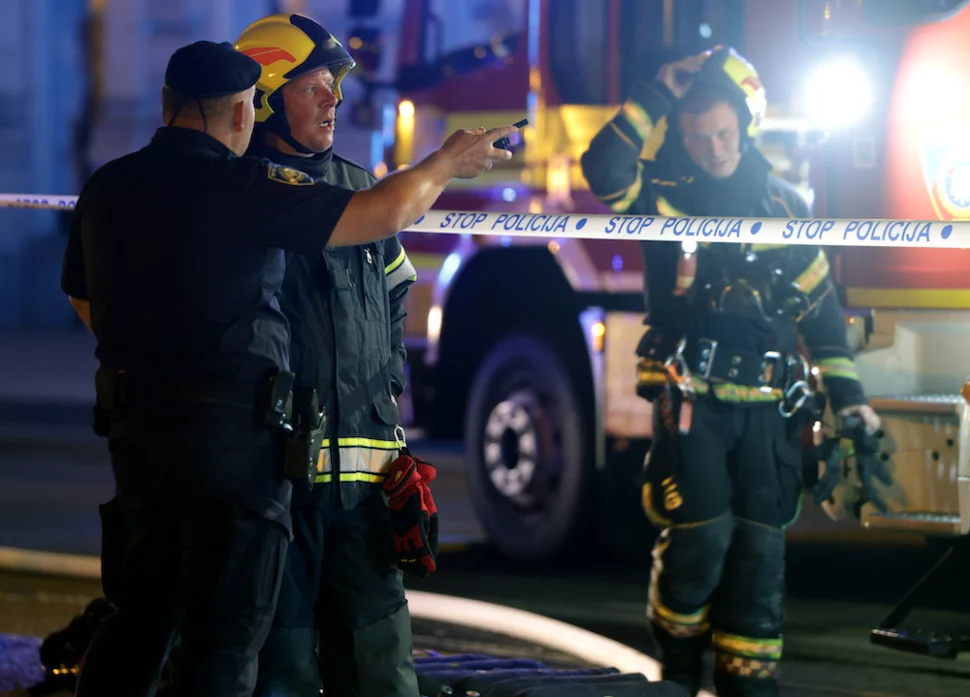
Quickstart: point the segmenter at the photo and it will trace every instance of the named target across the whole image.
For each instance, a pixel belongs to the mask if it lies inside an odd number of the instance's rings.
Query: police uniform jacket
[[[284,278],[284,249],[307,254],[320,253],[354,192],[306,179],[301,187],[270,161],[236,156],[227,146],[199,130],[163,126],[143,149],[103,165],[83,186],[72,221],[63,262],[61,286],[66,295],[89,301],[100,366],[97,399],[105,405],[118,395],[107,394],[115,376],[124,375],[127,411],[178,420],[179,411],[171,405],[179,400],[229,402],[258,409],[259,384],[269,373],[289,367],[289,329],[277,298]],[[269,463],[259,471],[227,473],[242,499],[268,517],[288,517],[288,487],[280,488],[277,474]]]
[[[297,386],[316,389],[327,416],[325,437],[317,467],[316,484],[309,498],[318,505],[352,507],[379,487],[389,464],[400,451],[394,432],[401,420],[396,401],[405,388],[404,303],[409,287],[416,279],[416,272],[397,237],[366,245],[328,248],[312,255],[288,254],[280,304],[291,325],[290,365],[297,376]],[[257,146],[250,152],[303,172],[318,180],[355,190],[370,188],[377,181],[369,171],[331,151],[308,157],[294,156]],[[293,498],[298,504],[303,497],[298,491]]]
[[[866,401],[847,342],[844,316],[835,293],[825,252],[816,246],[708,242],[699,234],[695,278],[678,277],[679,242],[641,242],[644,259],[646,297],[650,330],[670,337],[713,338],[720,342],[719,350],[759,353],[769,350],[793,353],[802,345],[818,369],[835,410]],[[721,181],[708,176],[691,162],[671,127],[660,150],[648,160],[645,144],[656,124],[673,110],[675,97],[661,82],[637,84],[614,118],[595,136],[582,159],[582,168],[594,194],[614,212],[635,215],[718,217],[707,225],[730,231],[733,218],[756,217],[809,218],[808,205],[790,185],[770,173],[771,165],[751,143],[747,143],[737,173]],[[772,274],[777,274],[786,286],[797,285],[799,305],[785,320],[770,323],[729,321],[708,311],[710,304],[699,300],[699,290],[709,283],[717,289],[743,278],[757,287]],[[716,395],[725,401],[747,402],[779,399],[779,390],[768,391],[720,379],[714,387]],[[711,387],[702,380],[696,380],[700,392]]]

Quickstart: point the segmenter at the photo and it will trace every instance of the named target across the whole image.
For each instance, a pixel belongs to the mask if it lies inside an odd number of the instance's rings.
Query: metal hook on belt
[[[678,343],[674,354],[667,359],[664,364],[665,369],[672,382],[684,393],[693,393],[695,390],[692,380],[692,376],[687,362],[683,355],[686,345],[686,339],[681,339]]]
[[[803,380],[800,380],[791,385],[785,393],[784,398],[780,401],[778,406],[779,412],[785,419],[789,418],[797,412],[805,403],[812,393],[811,389],[808,383]],[[790,411],[785,411],[785,405],[791,401],[794,397],[796,392],[800,392],[800,396],[794,402]]]
[[[398,425],[394,427],[394,436],[396,444],[399,449],[403,449],[407,447],[406,434],[402,426]]]

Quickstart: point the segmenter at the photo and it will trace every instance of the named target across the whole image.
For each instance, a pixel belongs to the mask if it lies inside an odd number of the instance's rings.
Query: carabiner
[[[681,339],[678,343],[675,353],[669,357],[664,363],[664,367],[671,381],[685,394],[694,392],[692,377],[689,366],[683,356],[683,352],[686,346],[686,339]]]
[[[783,398],[779,403],[778,409],[783,418],[789,418],[803,406],[811,394],[810,386],[804,381],[797,381],[787,390]],[[794,395],[799,390],[801,393],[800,397],[795,401],[791,410],[786,412],[784,406]]]

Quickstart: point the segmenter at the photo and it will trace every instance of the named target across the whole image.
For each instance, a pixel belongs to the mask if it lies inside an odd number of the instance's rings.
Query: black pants
[[[135,416],[128,419],[121,434],[109,440],[117,496],[101,507],[103,591],[119,609],[99,626],[81,668],[77,690],[78,697],[140,697],[154,694],[162,670],[177,635],[182,645],[172,694],[182,697],[230,697],[251,695],[256,679],[258,653],[268,634],[276,604],[289,536],[289,484],[283,480],[276,434],[253,427],[252,410],[212,405],[189,405],[161,417]]]
[[[643,502],[649,518],[663,530],[655,546],[648,610],[652,629],[664,663],[665,678],[682,683],[695,694],[699,686],[702,650],[712,640],[715,654],[715,684],[721,697],[776,695],[782,644],[785,545],[783,528],[796,518],[802,494],[800,433],[806,421],[798,415],[787,420],[780,415],[776,403],[736,405],[699,395],[693,402],[691,424],[687,435],[679,430],[680,393],[672,389],[655,403],[654,441],[646,463]]]
[[[378,491],[351,510],[324,508],[315,505],[293,506],[294,539],[287,556],[285,574],[273,627],[261,655],[256,697],[303,697],[316,694],[322,685],[327,697],[419,697],[419,690],[412,657],[411,627],[401,572],[396,568],[389,529],[388,510]]]

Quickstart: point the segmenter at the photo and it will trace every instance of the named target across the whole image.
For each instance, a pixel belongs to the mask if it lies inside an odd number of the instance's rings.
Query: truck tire
[[[542,561],[572,550],[577,530],[590,528],[587,510],[593,497],[590,488],[594,466],[590,416],[562,360],[545,342],[530,336],[514,336],[499,342],[485,357],[475,375],[467,404],[465,434],[471,500],[478,518],[492,543],[509,557]]]

